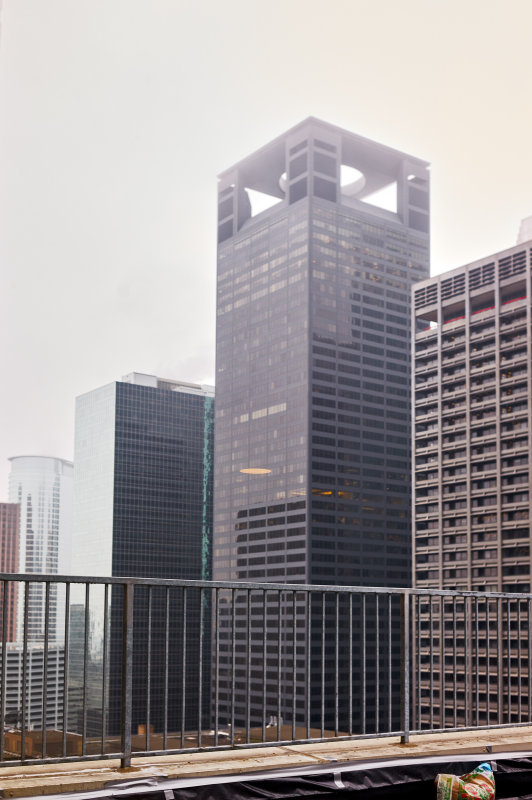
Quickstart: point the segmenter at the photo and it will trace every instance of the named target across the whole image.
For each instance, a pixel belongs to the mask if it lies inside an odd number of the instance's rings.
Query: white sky
[[[74,396],[138,370],[189,381],[213,382],[214,364],[216,174],[310,114],[432,162],[432,273],[452,268],[514,244],[521,217],[532,215],[532,2],[528,0],[192,0],[3,0],[0,58],[0,249],[1,285],[0,500],[7,498],[8,456],[29,453],[73,457]]]

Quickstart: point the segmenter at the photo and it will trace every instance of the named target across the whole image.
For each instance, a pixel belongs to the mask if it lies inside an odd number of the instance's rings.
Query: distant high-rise
[[[10,458],[9,501],[20,504],[19,571],[25,573],[38,573],[59,574],[70,572],[72,521],[72,492],[73,466],[72,462],[53,457],[35,456],[19,456]],[[35,642],[43,641],[45,632],[45,585],[33,584],[30,588],[28,601],[27,628],[28,641]],[[53,584],[50,588],[49,611],[49,642],[62,642],[64,634],[64,594]],[[21,642],[24,634],[24,592],[18,590],[17,640]]]
[[[425,162],[310,117],[222,174],[219,182],[214,559],[214,578],[328,584],[407,586],[410,582],[410,286],[429,274],[429,172]],[[257,193],[269,195],[273,207],[253,215]],[[237,714],[245,715],[244,691],[237,698]],[[304,683],[306,666],[299,661],[297,679]],[[229,672],[228,648],[222,656]],[[252,708],[253,720],[265,712]]]
[[[19,571],[20,510],[20,505],[16,503],[0,503],[0,572],[15,573]],[[11,643],[16,641],[16,615],[18,587],[16,583],[10,583],[7,587],[6,631],[5,636],[6,641]],[[3,618],[3,609],[4,597],[3,592],[0,596],[0,618]]]
[[[530,216],[525,218],[521,221],[517,241],[517,243],[520,244],[529,240],[532,239],[532,216]]]
[[[11,727],[20,728],[23,722],[26,730],[41,729],[44,715],[47,729],[60,729],[63,725],[64,659],[64,646],[51,645],[47,648],[41,643],[30,643],[25,650],[22,644],[11,643],[6,646],[6,679],[5,696],[6,710],[3,722],[7,730]]]
[[[212,515],[212,464],[214,409],[214,389],[207,387],[133,373],[123,379],[78,397],[76,403],[74,506],[74,571],[89,575],[192,579],[209,579],[211,574]],[[151,646],[147,647],[139,633],[135,639],[134,725],[146,724],[146,669],[151,658],[151,723],[160,731],[163,723],[165,608],[164,591],[152,593]],[[170,635],[168,725],[177,726],[181,720],[176,698],[181,685],[180,668],[181,623],[174,618]],[[116,726],[120,696],[120,653],[114,645],[121,635],[113,636],[114,625],[119,630],[121,604],[113,594],[111,622],[110,681],[110,723]],[[187,655],[187,685],[191,698],[197,691],[197,668],[198,642],[196,637]],[[148,597],[139,590],[136,594],[135,614],[138,631],[147,629]],[[98,650],[102,617],[91,617],[91,656],[95,664],[102,655]],[[195,633],[199,624],[199,607],[191,602],[187,613],[197,622],[188,628]],[[76,620],[82,621],[78,602]],[[177,602],[172,594],[171,611]]]
[[[425,281],[414,287],[415,358],[414,363],[415,422],[414,465],[415,506],[414,510],[415,587],[507,592],[531,592],[530,522],[532,515],[530,492],[532,379],[531,370],[531,315],[532,241],[523,241],[513,247]],[[484,632],[480,654],[481,685],[477,724],[486,724],[489,712],[486,691],[490,667],[497,662],[499,635],[494,627],[501,610],[494,601],[488,609],[469,608],[469,623],[463,618],[462,625],[475,624]],[[467,687],[467,674],[474,666],[465,653],[459,666],[459,682],[453,681],[456,664],[450,655],[446,660],[449,684],[463,701]],[[528,697],[528,676],[520,688],[516,669],[510,721],[518,721],[517,707],[521,707],[520,691]],[[422,672],[426,699],[429,685],[442,676]],[[489,702],[492,711],[499,706],[498,687],[493,684]],[[522,629],[516,620],[521,612],[512,607],[512,629]],[[465,705],[458,709],[458,724],[465,722]],[[527,632],[523,629],[521,658],[525,657]],[[435,711],[427,703],[420,711],[426,717]],[[448,620],[456,619],[457,607],[447,609]],[[466,601],[459,602],[458,615],[465,615]],[[446,719],[457,723],[453,708]],[[432,622],[427,617],[424,622],[427,633]],[[491,613],[491,645],[488,631]],[[438,630],[433,634],[438,648]]]

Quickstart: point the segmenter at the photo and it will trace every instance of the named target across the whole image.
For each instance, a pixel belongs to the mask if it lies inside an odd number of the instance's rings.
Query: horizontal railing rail
[[[134,754],[139,756],[399,735],[406,742],[411,734],[532,724],[532,594],[375,587],[325,586],[296,584],[1,573],[0,578],[0,766],[114,758],[128,767]]]

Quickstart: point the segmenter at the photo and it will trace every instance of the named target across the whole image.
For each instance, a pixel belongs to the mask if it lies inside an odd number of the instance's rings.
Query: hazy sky
[[[436,274],[514,244],[520,219],[532,214],[532,2],[528,0],[130,0],[3,0],[0,58],[0,228],[1,301],[0,500],[7,498],[8,456],[32,453],[73,457],[74,397],[134,370],[190,381],[213,382],[214,354],[216,174],[310,114],[432,162],[432,271]]]

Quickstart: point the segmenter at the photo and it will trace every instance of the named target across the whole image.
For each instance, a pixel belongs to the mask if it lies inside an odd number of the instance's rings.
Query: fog
[[[1,371],[0,500],[7,498],[8,456],[26,454],[73,456],[74,397],[134,370],[187,381],[214,382],[216,174],[310,114],[432,162],[432,273],[456,267],[514,243],[521,218],[532,213],[532,158],[530,141],[531,5],[527,0],[445,0],[330,0],[326,3],[311,0],[224,0],[3,0],[0,52],[0,157]]]

